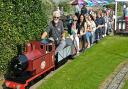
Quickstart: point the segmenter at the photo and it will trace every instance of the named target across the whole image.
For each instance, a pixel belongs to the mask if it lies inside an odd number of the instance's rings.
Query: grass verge
[[[123,88],[121,89],[128,89],[128,80],[127,80]]]
[[[105,38],[97,44],[83,53],[78,57],[70,63],[65,65],[65,67],[63,68],[50,78],[43,83],[38,89],[98,89],[98,88],[103,81],[111,74],[120,63],[127,60],[128,58],[128,37],[110,36],[112,37],[107,37]]]

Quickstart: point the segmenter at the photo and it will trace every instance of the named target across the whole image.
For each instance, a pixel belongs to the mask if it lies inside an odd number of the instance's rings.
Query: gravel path
[[[121,69],[115,76],[112,80],[113,81],[110,81],[104,89],[121,89],[123,87],[125,80],[125,79],[128,74],[128,65],[126,65],[122,68]]]

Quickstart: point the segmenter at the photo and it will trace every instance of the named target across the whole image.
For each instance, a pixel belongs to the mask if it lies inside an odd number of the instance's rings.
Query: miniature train
[[[26,89],[30,82],[49,71],[52,69],[53,69],[62,61],[69,56],[72,55],[72,50],[75,50],[74,47],[71,46],[74,44],[71,44],[67,46],[62,50],[60,50],[55,56],[55,45],[54,43],[49,41],[45,42],[41,41],[33,41],[25,45],[25,51],[21,54],[19,55],[11,61],[10,66],[9,74],[6,78],[5,76],[5,83],[4,83],[6,87],[14,89]],[[68,38],[66,39],[68,44],[71,43],[71,39]]]

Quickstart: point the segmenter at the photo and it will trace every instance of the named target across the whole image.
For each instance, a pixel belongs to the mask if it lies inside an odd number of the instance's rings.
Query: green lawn
[[[114,36],[110,37],[107,37],[102,40],[102,41],[86,51],[87,52],[82,53],[79,57],[77,57],[70,63],[66,64],[63,68],[50,78],[45,81],[38,89],[98,89],[99,86],[114,70],[121,62],[126,61],[127,58],[128,60],[128,37],[125,37]]]
[[[128,89],[128,80],[127,80],[124,87],[121,89]]]

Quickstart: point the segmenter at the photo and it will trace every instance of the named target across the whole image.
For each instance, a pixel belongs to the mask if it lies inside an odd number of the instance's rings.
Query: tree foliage
[[[63,7],[64,12],[68,13],[68,14],[72,12],[73,12],[73,5],[72,7],[69,3],[70,0],[66,0],[64,1],[59,3],[59,7]]]

